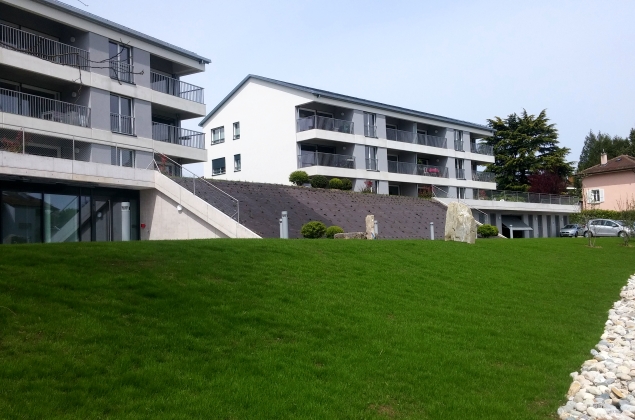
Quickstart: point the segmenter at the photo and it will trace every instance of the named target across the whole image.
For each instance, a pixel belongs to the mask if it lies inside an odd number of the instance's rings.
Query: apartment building
[[[3,243],[125,240],[184,237],[173,231],[177,228],[187,231],[187,224],[206,224],[182,209],[178,186],[162,175],[180,175],[182,164],[207,161],[205,134],[183,128],[182,121],[206,115],[203,88],[187,83],[186,76],[204,71],[209,59],[55,0],[0,0],[0,235]],[[223,236],[212,227],[199,228],[210,237]],[[157,190],[159,183],[172,191],[173,195]],[[184,227],[179,225],[179,218],[186,219]],[[208,210],[201,211],[205,219]]]
[[[222,179],[287,184],[289,175],[294,170],[303,169],[309,174],[352,179],[355,191],[364,188],[369,182],[375,193],[413,196],[429,192],[433,184],[454,197],[470,198],[476,189],[496,189],[492,174],[483,171],[483,165],[494,162],[492,149],[478,140],[492,134],[492,130],[485,126],[288,83],[249,74],[200,124],[211,137],[207,144],[210,159],[205,166],[205,176]]]

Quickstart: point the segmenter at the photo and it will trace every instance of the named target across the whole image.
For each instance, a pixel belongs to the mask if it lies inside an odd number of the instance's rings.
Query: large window
[[[130,47],[111,41],[109,43],[109,57],[110,77],[117,80],[129,83],[133,83],[133,74],[132,59]]]
[[[212,160],[212,175],[221,175],[226,173],[225,158],[218,158],[220,159],[216,159]]]
[[[454,136],[455,150],[458,151],[464,151],[463,142],[463,132],[459,130],[455,130],[454,132]]]
[[[132,104],[132,99],[112,94],[110,96],[111,130],[112,132],[130,135],[134,135],[134,122]]]
[[[7,244],[30,243],[37,243],[42,242],[41,225],[42,193],[36,193],[5,191],[2,194],[2,243]]]
[[[233,140],[240,139],[240,122],[236,122],[234,123],[233,124]]]
[[[365,111],[364,116],[364,133],[366,137],[377,137],[376,122],[376,114],[372,113],[366,113]]]
[[[223,143],[225,140],[224,130],[224,126],[212,129],[212,144]]]
[[[241,156],[240,154],[236,154],[235,156],[234,154],[234,171],[237,172],[241,171]]]
[[[48,243],[53,242],[76,242],[80,239],[78,233],[79,227],[79,197],[74,195],[44,194],[44,242]]]
[[[588,193],[587,202],[590,203],[599,203],[604,202],[604,190],[602,189],[590,189]]]

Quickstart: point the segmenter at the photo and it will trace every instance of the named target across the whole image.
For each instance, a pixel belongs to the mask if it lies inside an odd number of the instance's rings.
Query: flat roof
[[[245,83],[251,79],[259,80],[286,87],[310,93],[318,97],[323,97],[371,107],[434,120],[449,123],[486,130],[494,133],[493,129],[487,126],[460,120],[423,112],[400,107],[349,96],[314,88],[307,87],[251,74],[247,76],[198,124],[201,126],[227,102]]]
[[[201,56],[192,52],[129,28],[80,9],[57,0],[32,0],[32,1],[49,6],[92,22],[143,40],[149,43],[171,51],[206,64],[212,63],[210,59]]]

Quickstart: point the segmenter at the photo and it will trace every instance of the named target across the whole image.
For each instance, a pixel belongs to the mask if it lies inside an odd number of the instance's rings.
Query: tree
[[[558,137],[558,132],[554,124],[550,124],[546,114],[546,110],[542,110],[538,116],[530,115],[524,109],[520,116],[515,113],[511,114],[505,119],[498,117],[488,120],[488,125],[496,131],[494,135],[485,139],[486,143],[494,147],[495,162],[487,167],[488,171],[495,173],[498,188],[511,190],[526,191],[530,188],[529,176],[546,172],[551,172],[564,180],[573,173],[572,163],[564,160],[570,149],[559,146]]]
[[[556,194],[560,194],[566,190],[567,184],[566,179],[551,171],[542,170],[528,176],[528,180],[530,184],[529,192],[535,193]]]
[[[613,136],[600,132],[596,134],[591,130],[585,138],[584,144],[581,152],[577,167],[577,173],[575,179],[575,187],[579,189],[582,187],[582,171],[600,163],[601,153],[606,152],[608,160],[624,154],[628,155],[635,156],[635,129],[631,129],[629,137],[625,138],[617,136]]]

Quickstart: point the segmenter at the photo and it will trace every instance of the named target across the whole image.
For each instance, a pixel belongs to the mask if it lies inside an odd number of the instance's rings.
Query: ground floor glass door
[[[93,212],[94,218],[94,227],[95,241],[112,241],[112,207],[110,199],[106,199],[94,198],[93,202],[94,204]]]

